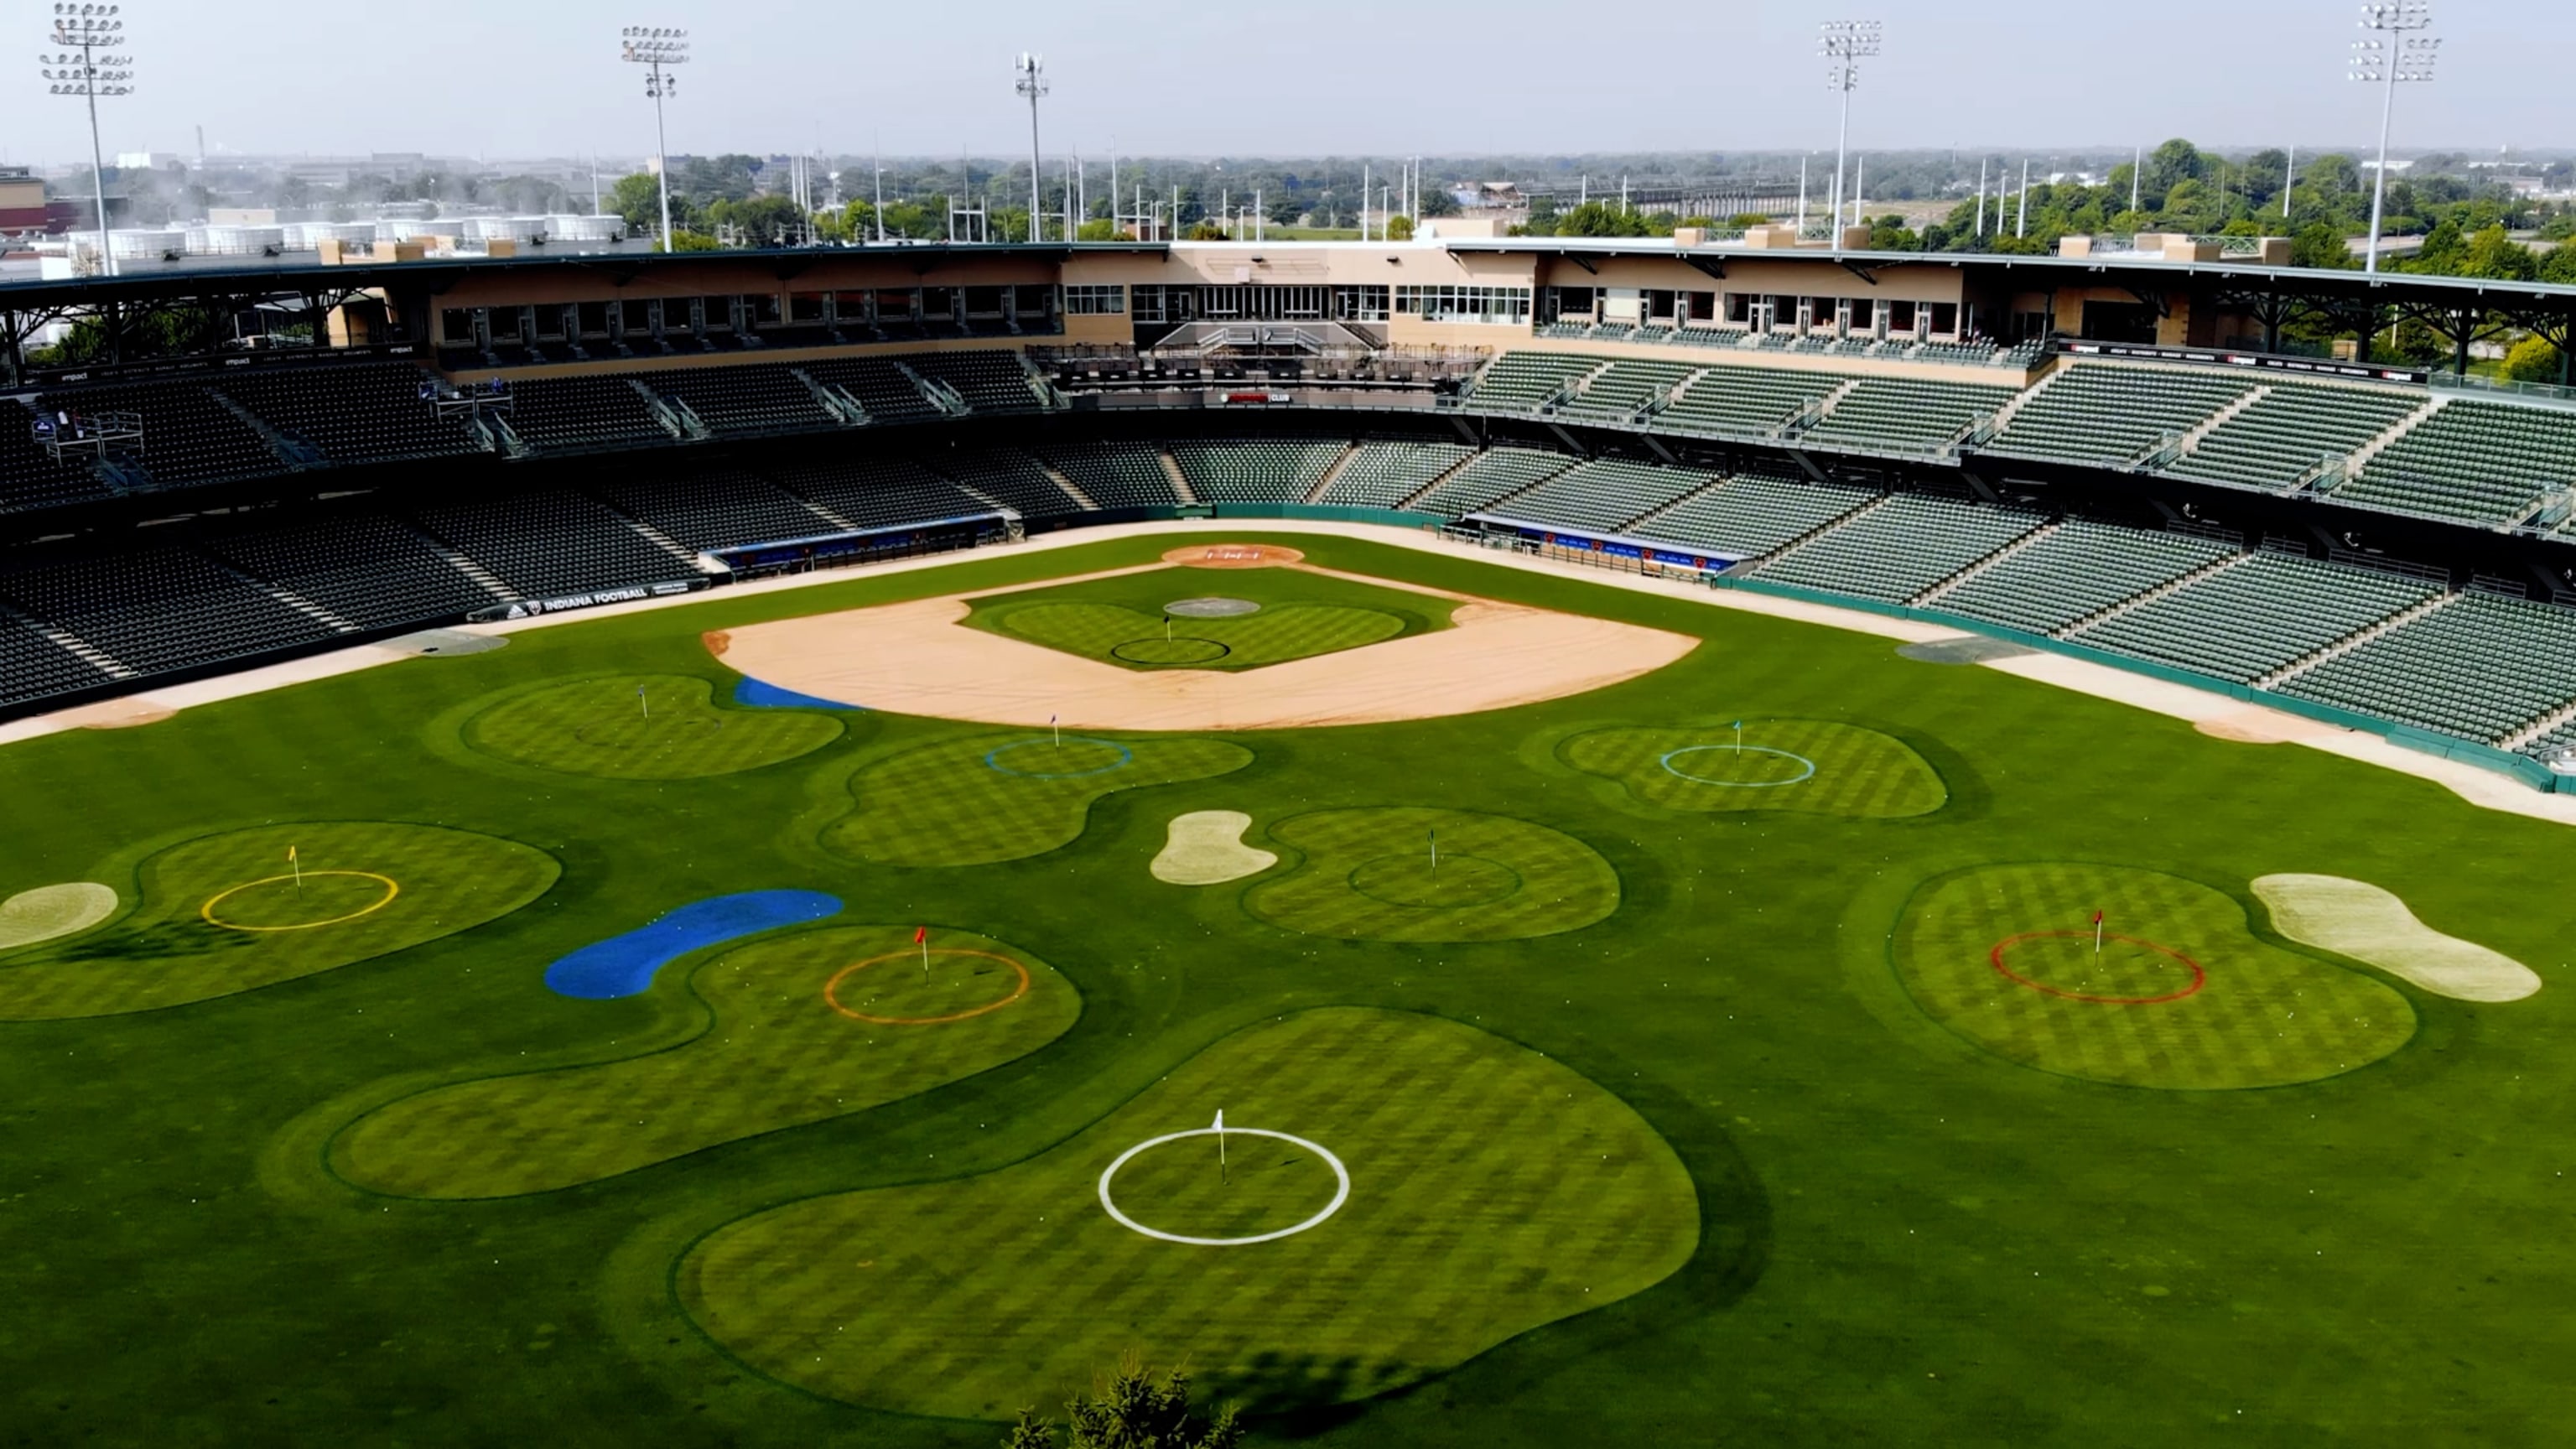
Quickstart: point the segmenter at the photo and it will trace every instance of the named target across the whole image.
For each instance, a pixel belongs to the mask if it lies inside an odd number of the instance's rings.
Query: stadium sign
[[[524,600],[479,610],[469,615],[469,622],[482,623],[520,620],[544,615],[621,603],[682,595],[709,587],[710,580],[700,579],[672,581],[537,600]]]
[[[2431,374],[2427,370],[2223,349],[2194,348],[2072,340],[2063,340],[2056,345],[2064,354],[2252,368],[2266,371],[2418,385],[2429,385]]]

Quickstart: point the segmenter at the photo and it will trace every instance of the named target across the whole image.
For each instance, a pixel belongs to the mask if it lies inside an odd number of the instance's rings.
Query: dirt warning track
[[[1692,636],[1486,600],[1469,600],[1454,611],[1453,628],[1240,673],[1169,670],[1141,673],[961,625],[973,595],[957,595],[736,628],[706,640],[731,668],[763,682],[806,695],[871,709],[996,724],[1111,730],[1222,731],[1380,723],[1477,713],[1588,692],[1636,678],[1679,660],[1699,644]]]

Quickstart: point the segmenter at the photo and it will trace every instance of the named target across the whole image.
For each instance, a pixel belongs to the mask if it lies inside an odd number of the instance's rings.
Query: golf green
[[[856,808],[824,828],[823,845],[837,855],[883,864],[924,867],[952,867],[991,864],[1046,853],[1079,838],[1093,802],[1112,793],[1204,779],[1241,769],[1254,758],[1249,750],[1227,742],[1173,737],[1143,737],[1127,740],[1043,734],[979,736],[918,748],[869,764],[851,779]]]
[[[568,773],[634,780],[675,780],[735,774],[807,755],[842,736],[843,721],[819,712],[717,708],[713,702],[713,687],[706,679],[682,675],[612,675],[513,691],[473,715],[465,724],[465,741],[473,749],[514,763]]]
[[[1058,973],[1022,949],[983,937],[942,930],[937,944],[916,949],[911,928],[834,926],[754,940],[703,963],[689,978],[696,1028],[683,1038],[625,1058],[479,1078],[401,1098],[350,1124],[333,1142],[332,1164],[345,1179],[376,1192],[433,1198],[507,1197],[592,1182],[737,1139],[851,1113],[935,1088],[1035,1051],[1067,1030],[1081,1012],[1078,994]]]
[[[2188,1089],[2267,1087],[2317,1080],[2368,1066],[2405,1046],[2417,1025],[2406,998],[2377,978],[2259,940],[2238,900],[2195,882],[2146,871],[2065,863],[1970,869],[1937,882],[1918,895],[1894,941],[1894,959],[1908,989],[1929,1015],[1970,1041],[2024,1066],[2123,1085]]]
[[[1635,799],[1660,809],[1695,812],[1768,810],[1865,818],[1901,818],[1930,814],[1943,806],[1948,792],[1935,769],[1904,742],[1873,730],[1822,720],[1748,720],[1740,733],[1732,726],[1594,730],[1570,738],[1561,746],[1562,759],[1576,768],[1618,783]]]
[[[349,821],[267,826],[204,837],[160,851],[141,865],[139,902],[129,914],[91,932],[0,955],[0,1019],[28,1020],[148,1011],[260,988],[379,957],[475,927],[518,910],[546,892],[560,872],[552,856],[515,842],[457,830],[384,821]]]
[[[1302,855],[1296,869],[1249,889],[1245,909],[1274,925],[1312,934],[1381,941],[1466,942],[1524,939],[1576,930],[1607,918],[1618,906],[1621,886],[1615,869],[1584,842],[1548,827],[1510,817],[1426,808],[1332,810],[1294,817],[1272,827],[1270,838]]]
[[[1209,571],[1176,567],[976,600],[967,625],[1135,670],[1171,668],[1241,670],[1309,658],[1448,627],[1455,603],[1434,596],[1296,569]],[[1191,611],[1211,594],[1217,597],[1216,612]],[[1175,603],[1185,606],[1179,615],[1166,612]]]
[[[1400,1388],[1547,1322],[1615,1304],[1676,1272],[1703,1238],[1697,1196],[1679,1159],[1627,1104],[1556,1061],[1462,1024],[1398,1012],[1344,1008],[1300,1012],[1222,1040],[1070,1140],[1025,1162],[953,1181],[810,1199],[726,1225],[697,1246],[679,1268],[678,1294],[708,1334],[761,1371],[831,1397],[919,1414],[988,1419],[1064,1398],[1121,1350],[1188,1365],[1215,1392],[1289,1405],[1343,1402]],[[1210,1126],[1219,1109],[1231,1127],[1222,1168],[1215,1134],[1186,1136],[1124,1156],[1151,1140]],[[1226,1246],[1167,1241],[1112,1218],[1105,1201],[1150,1230],[1201,1239],[1267,1239]]]

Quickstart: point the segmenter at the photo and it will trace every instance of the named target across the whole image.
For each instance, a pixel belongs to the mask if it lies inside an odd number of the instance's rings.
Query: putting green
[[[1947,803],[1947,790],[1938,772],[1902,740],[1871,730],[1818,719],[1748,720],[1740,740],[1731,725],[1597,730],[1575,736],[1560,746],[1560,757],[1577,769],[1617,782],[1641,803],[1676,811],[1784,811],[1861,818],[1901,818],[1931,814]]]
[[[0,956],[0,1018],[22,1020],[98,1016],[156,1009],[242,992],[374,958],[466,930],[517,910],[546,892],[561,871],[552,856],[515,842],[453,829],[387,822],[325,822],[262,827],[192,840],[152,856],[142,867],[140,903],[113,929]]]
[[[1942,878],[1917,893],[1893,939],[1893,957],[1899,976],[1922,1009],[1953,1032],[2008,1059],[2043,1070],[2121,1085],[2181,1089],[2232,1089],[2312,1082],[2370,1065],[2403,1047],[2415,1031],[2416,1015],[2403,995],[2369,976],[2269,944],[2253,936],[2242,904],[2206,886],[2155,872],[2089,865],[2043,864],[1981,868]],[[2093,913],[2104,913],[2104,951],[2095,957]]]
[[[561,772],[629,780],[675,780],[734,774],[804,756],[842,736],[842,720],[818,711],[719,709],[713,703],[713,686],[705,679],[683,675],[614,675],[554,684],[509,694],[474,715],[464,726],[464,741],[477,751],[519,764]]]
[[[963,932],[935,931],[926,972],[909,927],[829,927],[755,941],[707,961],[688,980],[704,1009],[687,1039],[625,1059],[491,1077],[433,1089],[377,1108],[341,1131],[330,1159],[343,1178],[377,1192],[423,1198],[483,1198],[541,1192],[604,1179],[724,1143],[859,1111],[941,1086],[1026,1055],[1065,1033],[1081,1013],[1078,992],[1053,969],[1019,948]]]
[[[1042,854],[1079,839],[1093,801],[1114,792],[1216,777],[1248,766],[1254,755],[1240,746],[1219,741],[1166,737],[1117,740],[1040,733],[980,736],[917,748],[868,765],[851,780],[857,809],[822,829],[822,845],[839,855],[883,864],[936,867],[990,864]]]
[[[918,1414],[987,1419],[1062,1399],[1124,1351],[1187,1365],[1213,1395],[1273,1407],[1358,1400],[1446,1371],[1510,1337],[1643,1291],[1686,1263],[1701,1238],[1697,1192],[1673,1150],[1627,1104],[1549,1058],[1451,1020],[1381,1010],[1329,1007],[1250,1028],[1213,1046],[1063,1145],[983,1177],[809,1199],[744,1219],[711,1233],[682,1260],[675,1280],[683,1306],[730,1352],[766,1374],[835,1398]],[[1101,1205],[1101,1174],[1138,1143],[1207,1126],[1221,1108],[1229,1125],[1302,1137],[1346,1165],[1348,1200],[1311,1229],[1258,1244],[1221,1248],[1168,1243],[1117,1223]],[[1306,1146],[1232,1132],[1222,1182],[1214,1137],[1190,1136],[1131,1158],[1112,1179],[1118,1209],[1157,1230],[1213,1238],[1284,1230],[1330,1206],[1337,1184],[1330,1165]]]
[[[1509,817],[1427,808],[1328,810],[1290,818],[1273,827],[1271,837],[1304,855],[1294,872],[1249,889],[1243,901],[1250,913],[1275,925],[1306,933],[1377,941],[1474,942],[1529,938],[1575,930],[1603,920],[1619,906],[1621,882],[1611,865],[1582,841],[1545,826]]]

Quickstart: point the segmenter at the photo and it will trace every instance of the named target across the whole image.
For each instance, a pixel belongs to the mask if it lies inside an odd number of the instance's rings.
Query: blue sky
[[[2028,0],[1881,0],[1861,6],[1791,0],[1492,0],[1415,2],[1138,0],[813,3],[809,0],[445,0],[430,4],[317,6],[298,0],[139,0],[129,7],[141,94],[107,105],[109,149],[193,151],[195,124],[219,150],[336,154],[393,151],[520,156],[649,151],[652,119],[637,73],[617,63],[616,30],[625,23],[687,26],[697,51],[671,115],[673,151],[886,150],[890,155],[1024,152],[1026,112],[1013,96],[1010,60],[1022,48],[1046,54],[1054,90],[1045,110],[1049,150],[1286,155],[1831,148],[1835,117],[1813,41],[1819,19],[1876,17],[1887,25],[1886,55],[1869,64],[1852,115],[1854,146],[2038,148],[2155,141],[2179,133],[2212,145],[2366,146],[2377,134],[2377,95],[2344,75],[2357,6],[2348,0],[2157,0],[2145,5],[2035,4]],[[2576,112],[2563,101],[2576,47],[2576,7],[2561,0],[2436,0],[2444,53],[2440,80],[2401,95],[2399,146],[2576,146]],[[1,141],[11,161],[69,161],[87,151],[80,106],[45,95],[30,58]],[[13,5],[26,51],[41,46],[47,4]]]

